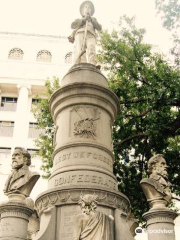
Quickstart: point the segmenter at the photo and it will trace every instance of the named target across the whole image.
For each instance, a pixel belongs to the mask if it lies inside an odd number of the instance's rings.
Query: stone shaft
[[[0,205],[1,222],[0,223],[0,240],[26,240],[27,238],[27,231],[28,227],[29,219],[33,212],[33,210],[25,205],[25,204],[17,202],[7,202],[5,203]]]
[[[119,101],[115,94],[108,88],[108,82],[102,73],[92,64],[83,63],[83,64],[74,65],[65,76],[62,80],[61,87],[52,96],[50,100],[50,109],[56,128],[55,127],[53,162],[52,176],[50,177],[47,191],[39,195],[35,204],[41,219],[39,232],[34,240],[70,240],[75,239],[77,227],[76,224],[81,213],[80,205],[78,206],[79,199],[83,196],[89,194],[97,197],[99,211],[108,216],[110,215],[115,219],[113,223],[113,240],[121,240],[121,236],[118,231],[117,226],[121,224],[122,216],[128,216],[130,206],[128,198],[123,194],[118,191],[117,181],[113,173],[113,165],[114,159],[112,141],[112,126],[117,114],[119,107]],[[129,229],[129,224],[124,222],[123,230],[128,234],[124,240],[132,240],[133,238]]]
[[[147,221],[148,239],[149,240],[175,240],[174,224],[174,220],[177,216],[177,214],[171,210],[170,210],[166,208],[160,208],[162,209],[157,209],[151,210],[143,215],[144,219]]]
[[[55,147],[53,168],[53,172],[49,182],[49,188],[75,186],[86,186],[87,184],[93,188],[98,187],[117,191],[117,183],[113,173],[113,160],[114,160],[112,152],[112,125],[116,116],[118,108],[118,98],[108,88],[107,81],[103,75],[92,65],[88,64],[82,64],[81,67],[72,68],[62,81],[62,86],[59,90],[55,92],[50,101],[50,106],[56,127],[54,143]]]

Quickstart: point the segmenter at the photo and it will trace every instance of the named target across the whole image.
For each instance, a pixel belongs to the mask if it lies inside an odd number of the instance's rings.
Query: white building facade
[[[72,50],[72,44],[69,43],[66,37],[25,34],[0,32],[0,113],[0,200],[4,200],[3,187],[11,168],[11,155],[14,147],[19,146],[26,148],[32,154],[38,150],[34,143],[34,139],[38,137],[40,130],[35,129],[37,124],[31,112],[34,102],[36,102],[37,96],[43,99],[45,90],[44,84],[47,79],[51,80],[55,77],[59,77],[60,81],[71,66]],[[46,189],[46,184],[40,180],[32,194],[34,198],[41,191]],[[41,161],[37,157],[32,159],[32,167],[39,172]]]

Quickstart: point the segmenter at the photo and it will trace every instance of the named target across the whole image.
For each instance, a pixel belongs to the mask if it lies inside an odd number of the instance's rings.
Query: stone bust
[[[25,196],[25,197],[29,197],[30,194],[35,184],[39,178],[40,176],[37,172],[33,172],[29,170],[29,166],[31,165],[31,156],[28,151],[21,147],[16,147],[12,155],[12,170],[8,177],[8,178],[5,184],[4,191],[5,195],[9,195],[13,193],[16,194],[21,194]]]
[[[114,220],[112,216],[109,216],[101,212],[96,211],[97,205],[97,196],[88,194],[87,195],[81,196],[79,202],[82,211],[82,215],[79,216],[77,220],[77,225],[75,229],[75,238],[72,240],[78,240],[80,239],[84,240],[88,239],[99,240],[113,240],[113,220]]]
[[[84,63],[88,62],[89,63],[95,65],[97,64],[96,49],[97,35],[97,31],[101,31],[102,27],[92,15],[94,14],[95,10],[93,3],[90,1],[85,1],[81,4],[80,8],[80,12],[82,16],[82,18],[81,19],[77,19],[71,24],[71,28],[74,29],[73,33],[68,38],[71,43],[75,42],[74,47],[74,64],[77,64],[81,62]]]
[[[168,167],[164,158],[162,154],[158,154],[149,159],[148,164],[148,178],[142,179],[141,183],[140,183],[146,196],[148,202],[153,203],[157,202],[156,203],[161,201],[162,204],[163,200],[165,205],[172,199],[170,188],[171,184],[168,179],[167,167]]]

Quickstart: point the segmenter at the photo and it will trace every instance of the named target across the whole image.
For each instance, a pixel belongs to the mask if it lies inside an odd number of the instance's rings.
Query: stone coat
[[[30,193],[34,185],[40,176],[37,172],[33,172],[28,169],[28,167],[24,167],[26,166],[23,167],[17,171],[13,171],[8,177],[7,181],[6,181],[4,189],[4,193],[7,195],[10,193],[16,192],[26,195],[24,196],[29,196]]]

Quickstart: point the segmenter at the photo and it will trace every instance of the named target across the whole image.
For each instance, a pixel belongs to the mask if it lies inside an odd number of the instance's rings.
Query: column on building
[[[26,149],[27,142],[29,125],[28,118],[29,109],[28,106],[29,95],[31,94],[31,86],[29,85],[17,85],[19,92],[18,100],[17,104],[16,117],[14,128],[13,140],[13,144],[12,149],[17,146],[25,147]]]
[[[0,108],[1,106],[1,87],[0,89]]]

